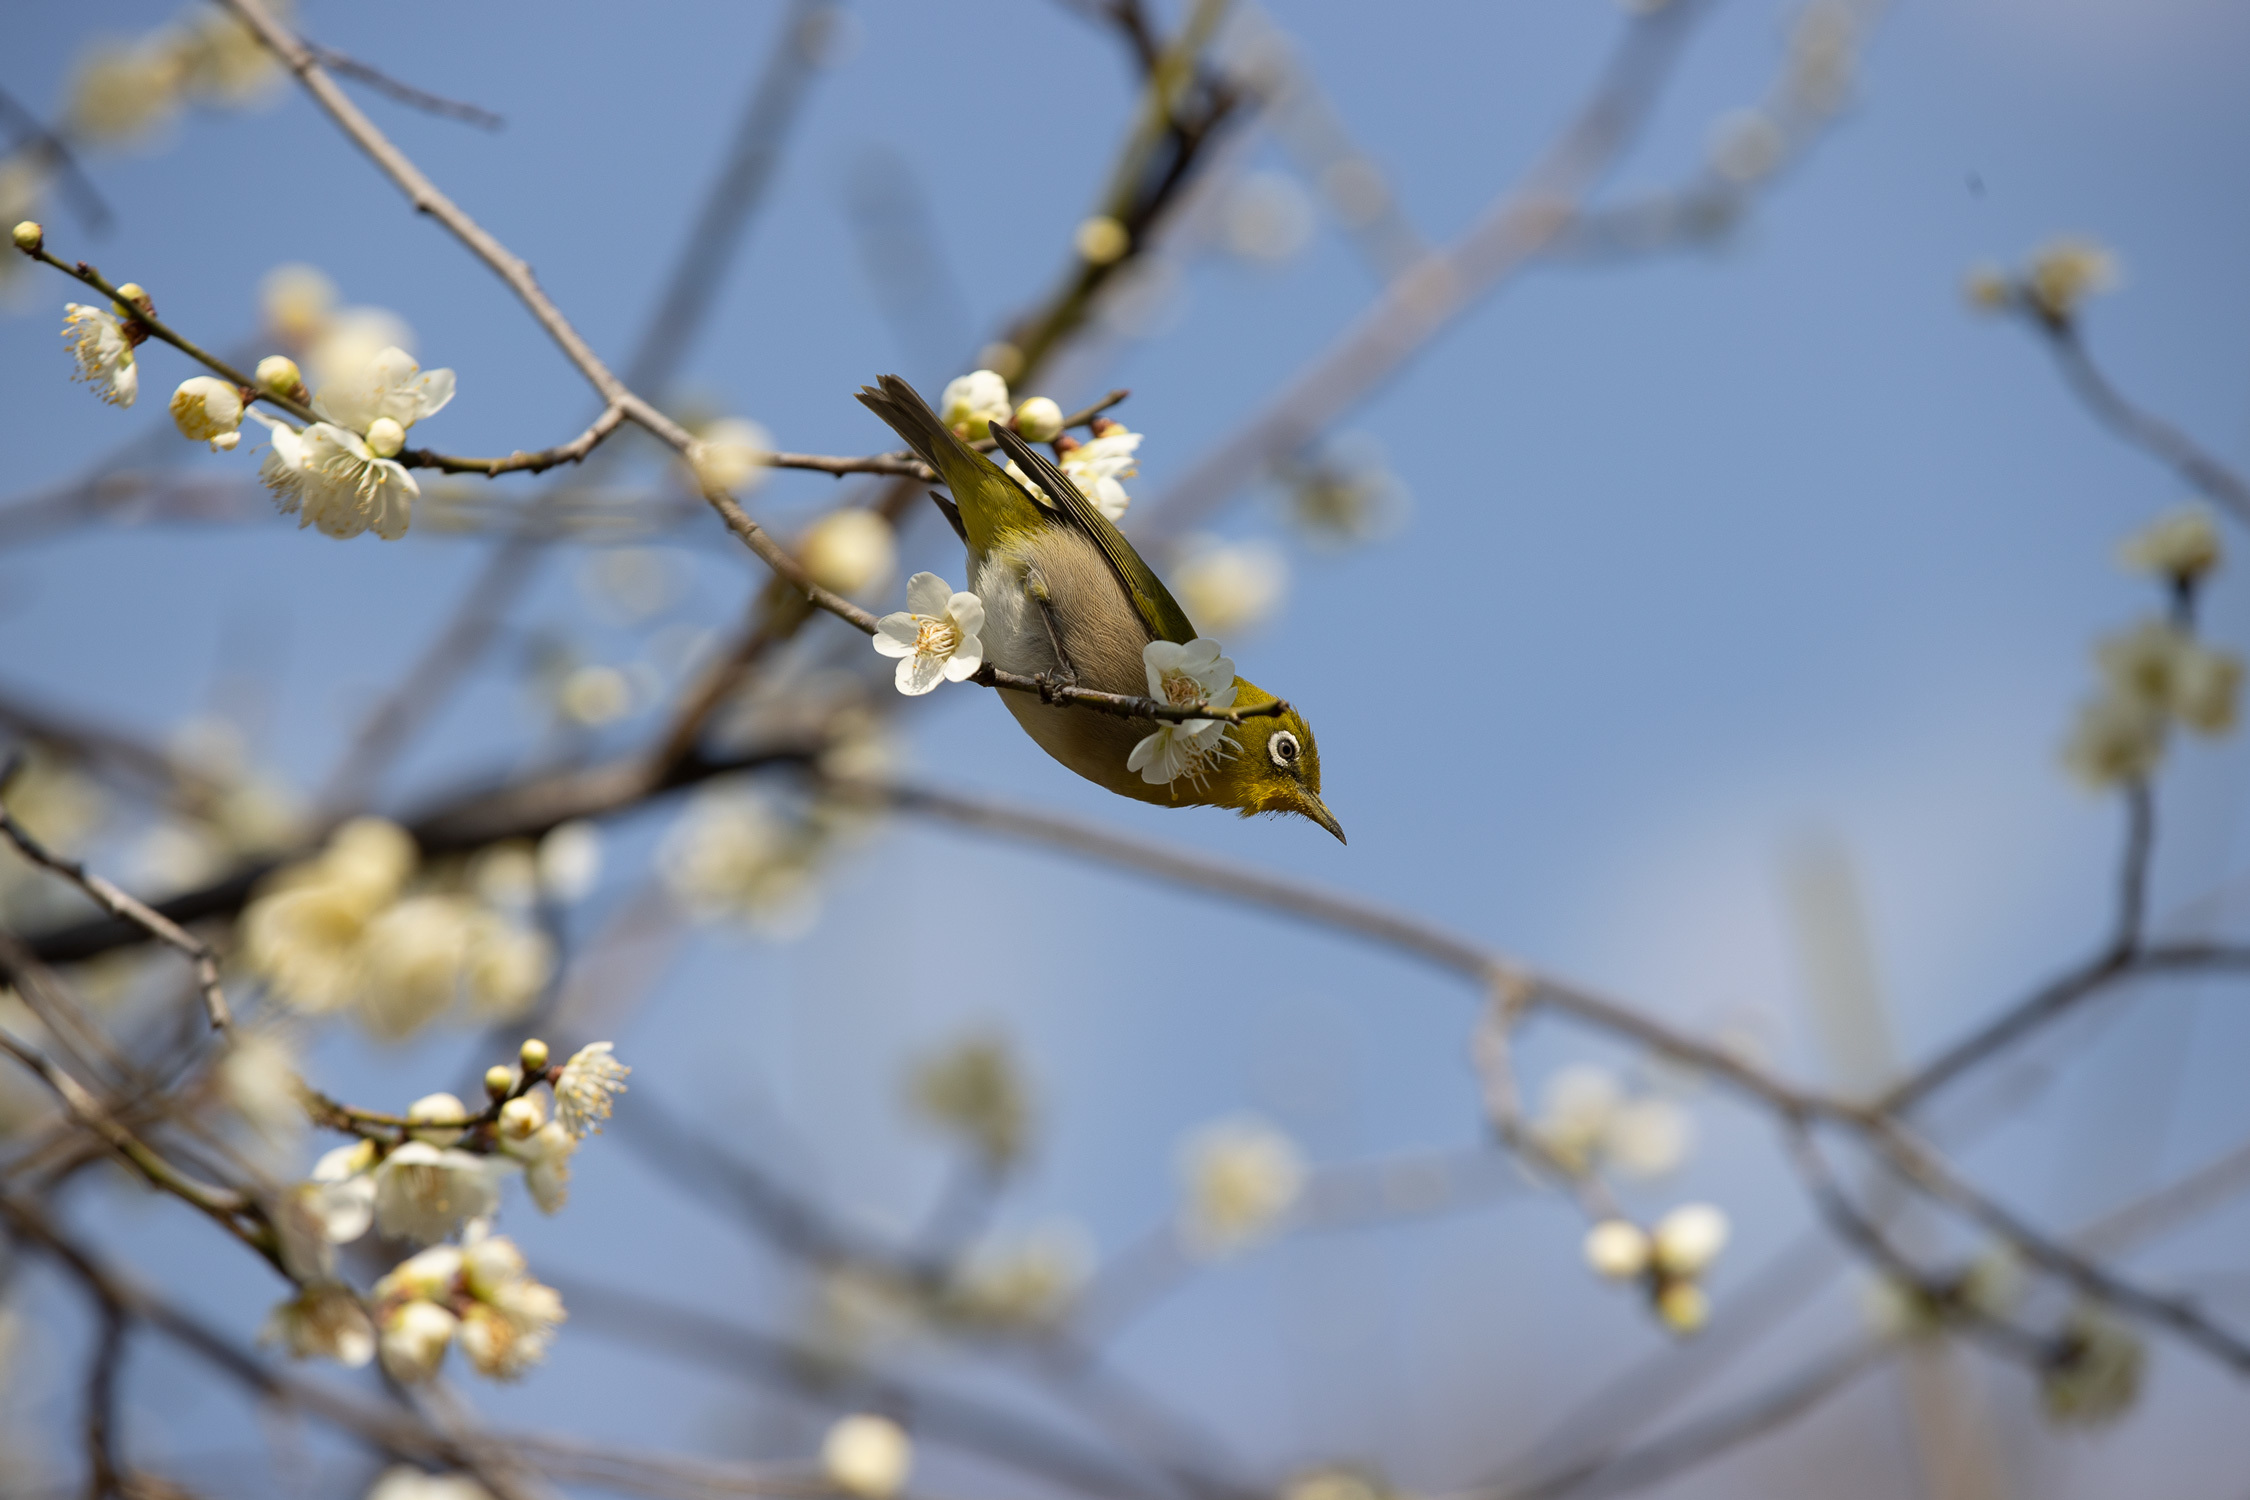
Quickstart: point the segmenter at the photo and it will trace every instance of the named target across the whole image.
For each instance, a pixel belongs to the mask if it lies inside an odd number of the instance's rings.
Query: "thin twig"
[[[49,852],[5,807],[5,793],[18,763],[12,760],[0,768],[0,831],[25,858],[70,882],[111,915],[140,927],[154,938],[187,956],[194,966],[197,983],[211,1027],[223,1033],[232,1030],[232,1013],[222,988],[216,954],[211,947],[168,918],[78,862]]]
[[[2043,335],[2067,384],[2097,419],[2130,444],[2140,448],[2168,466],[2198,492],[2226,506],[2239,520],[2250,524],[2250,483],[2167,421],[2133,404],[2118,390],[2092,359],[2075,320],[2034,317],[2030,321]]]
[[[308,41],[307,48],[330,71],[365,83],[388,98],[429,114],[451,119],[497,133],[506,125],[503,117],[480,106],[447,98],[405,83],[338,50]]]

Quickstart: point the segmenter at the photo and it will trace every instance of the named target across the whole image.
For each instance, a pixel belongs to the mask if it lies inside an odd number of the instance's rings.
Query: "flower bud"
[[[1031,442],[1050,442],[1063,432],[1063,413],[1056,402],[1046,397],[1034,397],[1026,400],[1017,409],[1015,424],[1019,433]]]
[[[43,227],[35,221],[26,220],[16,224],[11,234],[15,247],[27,254],[37,253],[43,246]]]
[[[513,1090],[516,1080],[515,1071],[503,1065],[494,1065],[485,1072],[483,1082],[487,1094],[496,1099],[504,1098]]]
[[[774,445],[766,429],[744,418],[726,418],[705,426],[686,455],[699,484],[730,492],[745,492],[762,480]]]
[[[240,390],[230,383],[210,376],[195,376],[183,381],[177,388],[170,404],[170,412],[179,431],[187,439],[209,441],[215,449],[230,449],[239,441],[239,427],[244,407]]]
[[[1654,1263],[1668,1275],[1680,1277],[1696,1276],[1714,1260],[1729,1239],[1729,1224],[1723,1212],[1708,1204],[1689,1204],[1676,1209],[1660,1220],[1653,1233]]]
[[[1681,1280],[1667,1283],[1656,1295],[1655,1306],[1658,1317],[1673,1332],[1684,1335],[1697,1332],[1709,1319],[1709,1298],[1701,1287],[1692,1281]]]
[[[1006,379],[993,369],[978,369],[949,382],[942,392],[939,403],[940,419],[957,433],[973,441],[988,437],[990,422],[1007,420],[1011,411]]]
[[[466,1118],[469,1112],[458,1098],[448,1093],[433,1093],[418,1100],[409,1107],[405,1117],[412,1122],[431,1120],[458,1122]],[[450,1146],[461,1137],[462,1131],[457,1125],[453,1128],[418,1129],[412,1132],[415,1137],[440,1146]]]
[[[536,1134],[546,1122],[544,1107],[538,1095],[525,1095],[508,1101],[501,1109],[498,1122],[499,1131],[503,1138],[513,1141],[526,1141]]]
[[[1084,220],[1074,233],[1074,245],[1081,257],[1089,263],[1097,266],[1108,265],[1122,258],[1130,247],[1130,236],[1125,226],[1112,216],[1097,215]]]
[[[1583,1251],[1589,1266],[1599,1275],[1607,1279],[1622,1281],[1635,1279],[1644,1273],[1650,1264],[1651,1248],[1649,1237],[1640,1227],[1625,1219],[1608,1219],[1593,1225],[1584,1238]]]
[[[845,1417],[833,1425],[823,1442],[822,1458],[827,1477],[840,1489],[863,1500],[887,1500],[902,1488],[912,1465],[912,1442],[899,1424],[881,1415],[861,1413]]]
[[[378,458],[393,458],[404,446],[405,428],[391,417],[377,417],[368,427],[366,438],[369,448]]]
[[[256,367],[255,378],[260,389],[277,396],[291,397],[302,388],[302,375],[296,363],[287,356],[278,354],[265,357]]]
[[[154,316],[153,301],[145,289],[139,283],[129,282],[117,287],[119,301],[113,305],[119,317],[132,321],[141,315]]]
[[[542,1073],[548,1068],[550,1056],[547,1044],[538,1039],[527,1039],[520,1045],[519,1062],[526,1075]]]
[[[896,568],[896,546],[891,526],[882,516],[861,507],[840,509],[822,518],[807,533],[799,550],[802,563],[815,582],[836,593],[851,596],[864,595],[887,582]]]

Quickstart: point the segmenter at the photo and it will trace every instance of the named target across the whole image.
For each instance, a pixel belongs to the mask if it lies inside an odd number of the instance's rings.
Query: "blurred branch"
[[[2069,388],[2101,423],[2132,446],[2139,448],[2175,471],[2192,489],[2227,507],[2241,523],[2250,524],[2250,482],[2200,446],[2177,427],[2128,400],[2095,363],[2074,320],[2035,316],[2028,320],[2043,335]]]
[[[496,133],[506,125],[503,117],[476,105],[454,100],[414,87],[339,51],[307,40],[307,49],[329,71],[360,81],[393,101],[435,116],[452,119]]]
[[[796,0],[752,90],[723,168],[708,193],[627,368],[627,386],[661,393],[685,363],[707,319],[697,315],[708,308],[740,246],[804,99],[816,18],[831,13],[827,0]],[[386,768],[452,695],[490,643],[510,609],[536,575],[545,536],[528,532],[511,535],[492,555],[414,665],[358,724],[349,747],[319,799],[325,807],[349,807],[365,802]],[[571,493],[568,488],[542,498],[542,508]],[[612,397],[606,408],[622,411]]]
[[[24,858],[71,883],[114,918],[134,924],[151,937],[190,958],[211,1028],[225,1033],[232,1028],[232,1014],[221,985],[216,955],[209,945],[103,877],[88,871],[83,864],[62,858],[47,850],[7,809],[4,796],[20,761],[12,758],[0,764],[0,832]]]
[[[1168,540],[1192,529],[1233,492],[1304,446],[1393,373],[1466,309],[1536,257],[1568,225],[1581,199],[1639,132],[1691,29],[1708,5],[1701,0],[1677,0],[1629,22],[1597,84],[1574,118],[1540,160],[1453,245],[1430,255],[1395,280],[1341,336],[1160,497],[1143,528],[1150,537]]]
[[[699,1309],[684,1307],[628,1291],[557,1278],[577,1321],[600,1335],[676,1355],[726,1374],[781,1388],[830,1409],[871,1408],[898,1414],[921,1434],[1093,1496],[1171,1497],[1178,1491],[1136,1462],[1030,1419],[939,1387],[925,1386],[840,1363],[820,1349],[744,1328]]]
[[[61,133],[51,128],[34,112],[0,88],[0,121],[15,133],[17,138],[8,149],[12,152],[28,150],[56,171],[87,230],[95,235],[106,233],[114,221],[113,213]]]

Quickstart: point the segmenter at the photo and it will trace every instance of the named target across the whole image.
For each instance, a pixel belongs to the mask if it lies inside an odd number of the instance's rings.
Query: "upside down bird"
[[[1121,534],[1061,471],[1019,435],[995,421],[991,436],[1034,484],[1027,487],[956,435],[905,380],[885,375],[858,395],[942,479],[952,494],[952,506],[939,502],[967,546],[969,591],[983,603],[983,656],[1000,669],[1111,693],[1246,709],[1280,700],[1239,676],[1214,643],[1203,640],[1165,585]],[[1320,798],[1320,762],[1312,730],[1294,709],[1232,725],[1207,720],[1176,724],[1090,712],[1011,691],[999,695],[1031,738],[1064,766],[1119,795],[1163,805],[1203,805],[1306,817],[1343,841],[1343,829]]]

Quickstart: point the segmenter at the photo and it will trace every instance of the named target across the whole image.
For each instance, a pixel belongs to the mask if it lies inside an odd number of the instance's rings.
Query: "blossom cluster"
[[[2094,652],[2100,687],[2083,706],[2062,754],[2066,765],[2086,785],[2095,789],[2144,784],[2159,766],[2175,725],[2207,738],[2226,734],[2237,722],[2244,667],[2240,654],[2199,642],[2192,629],[2192,605],[2197,587],[2221,560],[2217,531],[2207,511],[2188,506],[2165,515],[2126,542],[2120,552],[2126,564],[2165,583],[2175,605],[2169,616],[2152,617],[2099,641]]]
[[[304,1183],[282,1202],[283,1261],[302,1289],[270,1317],[266,1336],[299,1357],[322,1356],[355,1366],[378,1356],[394,1379],[426,1380],[455,1342],[480,1374],[511,1379],[541,1359],[564,1312],[556,1293],[532,1279],[514,1242],[490,1233],[504,1176],[518,1170],[540,1211],[555,1214],[567,1201],[571,1159],[583,1138],[608,1117],[627,1072],[606,1042],[588,1045],[561,1066],[550,1066],[544,1043],[525,1041],[516,1067],[495,1066],[485,1078],[492,1105],[474,1114],[454,1095],[430,1094],[409,1107],[403,1123],[324,1154]],[[334,1276],[333,1246],[356,1241],[372,1228],[388,1240],[428,1247],[397,1265],[363,1299]],[[553,1100],[553,1118],[537,1086],[543,1084]]]
[[[340,826],[319,855],[269,876],[243,913],[244,962],[284,1003],[311,1015],[348,1011],[374,1036],[393,1039],[411,1035],[461,1001],[477,1020],[503,1020],[522,1014],[546,986],[555,962],[547,935],[471,891],[449,887],[443,871],[424,872],[412,837],[393,823],[366,817]]]
[[[1531,1123],[1532,1132],[1553,1162],[1582,1175],[1612,1169],[1629,1178],[1655,1178],[1674,1170],[1684,1158],[1693,1140],[1693,1121],[1678,1103],[1653,1091],[1632,1091],[1611,1071],[1589,1063],[1562,1068],[1546,1082],[1540,1115]]]
[[[1297,1145],[1276,1127],[1252,1115],[1218,1120],[1192,1133],[1180,1147],[1179,1168],[1184,1193],[1179,1226],[1183,1244],[1195,1254],[1214,1258],[1237,1253],[1271,1234],[1298,1201],[1307,1183],[1307,1167]]]
[[[1132,502],[1121,481],[1138,473],[1136,455],[1143,437],[1110,418],[1096,416],[1091,422],[1092,439],[1079,442],[1064,429],[1062,409],[1050,398],[1033,396],[1012,409],[1008,382],[993,370],[981,369],[952,380],[943,390],[939,404],[940,419],[965,439],[988,439],[993,422],[1011,426],[1029,441],[1050,443],[1059,469],[1103,515],[1113,522],[1121,520]],[[1011,460],[1005,470],[1034,495],[1040,493],[1035,481]]]
[[[1583,1248],[1587,1263],[1604,1279],[1640,1284],[1660,1320],[1676,1333],[1687,1334],[1699,1330],[1709,1317],[1709,1300],[1701,1280],[1730,1237],[1730,1224],[1722,1211],[1708,1204],[1688,1204],[1670,1211],[1649,1230],[1624,1217],[1602,1219],[1587,1231]]]
[[[2122,278],[2116,254],[2088,237],[2072,235],[2058,237],[2034,251],[2017,271],[1987,264],[1970,271],[1964,288],[1972,305],[1990,312],[2021,311],[2060,329],[2073,323],[2088,298],[2114,290]]]

